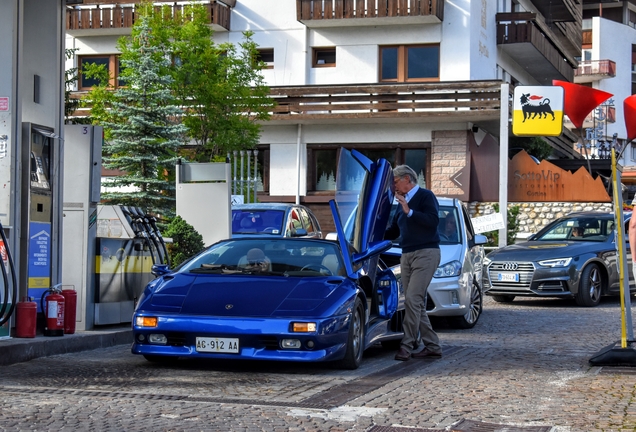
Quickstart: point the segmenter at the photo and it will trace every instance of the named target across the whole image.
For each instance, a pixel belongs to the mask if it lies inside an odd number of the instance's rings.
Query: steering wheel
[[[318,272],[325,275],[329,276],[333,275],[333,274],[329,268],[323,265],[319,264],[308,264],[301,268],[301,271],[310,270]]]
[[[279,229],[275,227],[268,227],[262,230],[263,233],[272,233],[277,230]]]

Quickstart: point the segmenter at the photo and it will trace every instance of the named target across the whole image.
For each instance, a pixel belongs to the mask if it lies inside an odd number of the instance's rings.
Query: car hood
[[[439,245],[441,258],[440,261],[440,265],[442,265],[455,260],[462,262],[463,260],[463,256],[464,246],[460,244],[455,244],[451,245]]]
[[[140,308],[148,311],[153,310],[172,311],[184,314],[221,316],[268,317],[275,315],[293,315],[299,313],[313,313],[337,289],[341,286],[345,279],[338,277],[295,278],[291,277],[255,277],[239,275],[180,275],[182,276],[158,284],[153,293]]]
[[[504,260],[519,261],[533,261],[573,256],[588,252],[592,252],[596,250],[601,250],[608,247],[608,244],[604,242],[595,243],[589,242],[567,241],[556,241],[552,242],[536,241],[530,241],[511,245],[494,251],[488,254],[487,258],[491,260],[504,261]]]

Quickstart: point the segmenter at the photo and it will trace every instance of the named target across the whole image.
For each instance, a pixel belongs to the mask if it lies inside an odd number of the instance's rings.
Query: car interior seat
[[[243,255],[239,260],[237,264],[237,268],[240,269],[245,269],[249,267],[249,263],[247,257],[247,255]],[[268,266],[266,270],[271,272],[272,270],[272,265],[271,260],[269,260],[266,256],[265,260],[268,264]]]
[[[254,232],[256,231],[253,223],[249,217],[246,217],[241,220],[240,225],[243,232]]]
[[[322,260],[321,264],[330,270],[333,275],[340,275],[341,270],[340,269],[340,264],[339,262],[336,254],[327,254]]]

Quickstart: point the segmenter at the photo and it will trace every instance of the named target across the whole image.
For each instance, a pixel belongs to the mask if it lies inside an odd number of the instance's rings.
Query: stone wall
[[[509,203],[508,208],[515,206],[519,206],[520,210],[518,218],[520,228],[518,237],[524,238],[539,231],[543,227],[554,220],[570,213],[580,211],[592,211],[613,212],[613,203],[569,203],[547,202],[525,203]],[[487,215],[495,212],[493,205],[497,203],[474,202],[466,204],[471,218]]]
[[[439,196],[462,196],[465,192],[456,184],[450,178],[467,165],[467,131],[463,130],[457,131],[433,131],[432,139],[431,166],[431,185],[429,189]]]

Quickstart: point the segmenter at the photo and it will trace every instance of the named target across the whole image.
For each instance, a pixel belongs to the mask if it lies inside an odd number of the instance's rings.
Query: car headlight
[[[142,316],[137,316],[135,320],[135,325],[139,327],[150,327],[152,328],[157,327],[158,323],[158,318],[156,317]]]
[[[461,272],[461,263],[455,260],[448,263],[442,265],[437,268],[434,274],[434,277],[438,278],[458,276]]]
[[[492,261],[493,260],[489,259],[486,255],[486,257],[484,257],[483,261],[483,265],[486,266],[490,265]]]
[[[538,261],[538,264],[542,266],[549,267],[565,267],[569,265],[573,258],[569,257],[567,258],[561,258]]]

